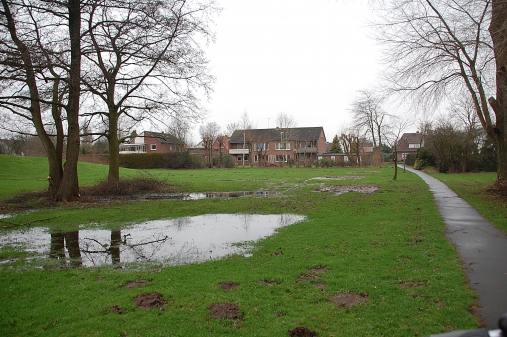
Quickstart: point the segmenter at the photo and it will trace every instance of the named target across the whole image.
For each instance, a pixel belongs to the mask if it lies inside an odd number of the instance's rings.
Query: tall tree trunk
[[[109,153],[110,157],[109,162],[108,183],[115,183],[119,182],[120,178],[119,173],[119,151],[118,128],[118,115],[117,108],[109,108],[109,120],[108,139]]]
[[[31,55],[28,46],[18,38],[16,25],[7,0],[1,0],[4,10],[4,14],[7,21],[7,27],[12,39],[19,51],[23,63],[25,76],[25,81],[28,87],[30,94],[30,112],[35,129],[44,147],[48,157],[49,171],[48,180],[50,199],[54,199],[60,186],[62,177],[61,152],[58,154],[57,150],[45,130],[41,114],[40,97],[35,77],[35,73]]]
[[[493,137],[497,150],[497,158],[498,164],[496,184],[507,189],[507,138],[506,134],[507,128],[507,121],[506,117],[507,113],[507,2],[504,0],[492,0],[492,15],[489,30],[492,39],[496,65],[496,99],[491,98],[490,103],[496,115],[496,123]]]
[[[69,18],[69,30],[71,54],[71,60],[69,76],[69,95],[67,107],[68,135],[66,157],[66,161],[61,183],[57,193],[56,200],[61,201],[70,201],[79,198],[79,188],[77,167],[78,163],[80,146],[79,123],[80,78],[81,61],[80,38],[81,19],[80,4],[80,0],[69,0],[68,4]]]
[[[397,180],[398,167],[397,164],[398,163],[397,158],[397,146],[395,141],[394,150],[394,158],[393,156],[394,164],[394,175],[392,180]]]

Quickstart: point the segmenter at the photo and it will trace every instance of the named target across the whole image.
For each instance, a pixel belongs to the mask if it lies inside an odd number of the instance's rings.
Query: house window
[[[276,150],[290,150],[290,143],[288,142],[279,142],[281,143],[276,143]]]
[[[151,144],[151,149],[152,151],[156,151],[157,149],[157,145],[155,144]]]
[[[248,161],[249,159],[249,155],[247,154],[243,155],[238,155],[237,157],[237,161],[243,161],[243,157],[244,157],[244,161]]]
[[[414,148],[420,148],[420,144],[408,144],[409,146],[408,147],[413,149]]]
[[[237,144],[237,149],[248,149],[248,144]]]
[[[276,155],[276,162],[287,162],[287,155]]]
[[[268,150],[268,144],[266,143],[258,143],[254,145],[255,152],[256,151],[264,151]]]

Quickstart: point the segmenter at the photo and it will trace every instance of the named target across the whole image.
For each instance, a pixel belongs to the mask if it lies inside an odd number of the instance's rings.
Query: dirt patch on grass
[[[299,277],[297,280],[299,282],[306,281],[310,281],[318,279],[321,276],[319,276],[315,274],[304,274],[300,276]]]
[[[140,178],[124,179],[114,183],[103,181],[94,186],[84,186],[80,187],[80,197],[77,201],[78,204],[87,203],[100,203],[114,201],[120,201],[137,200],[141,196],[151,193],[168,193],[176,191],[176,187],[171,185],[164,181],[153,178],[138,177]],[[17,195],[12,198],[1,203],[0,208],[3,212],[32,209],[51,208],[61,204],[53,202],[49,199],[49,192],[45,190],[38,192],[30,192]],[[71,206],[74,202],[66,205]]]
[[[212,316],[216,318],[233,319],[239,319],[240,317],[239,307],[232,303],[224,302],[222,303],[214,303],[209,306],[208,309],[212,314]]]
[[[334,186],[324,186],[315,191],[318,192],[330,192],[334,193],[334,196],[338,196],[345,193],[353,192],[368,193],[372,193],[378,190],[378,186],[376,185],[336,185]]]
[[[147,284],[151,283],[151,281],[140,279],[135,281],[127,282],[124,287],[127,288],[135,288],[147,285]]]
[[[311,283],[315,288],[322,289],[323,289],[327,287],[327,284],[320,282],[313,282]]]
[[[428,282],[426,281],[415,281],[409,280],[411,281],[399,281],[400,286],[404,289],[415,288],[422,287],[426,287],[428,286]]]
[[[264,279],[264,280],[261,281],[261,283],[267,286],[271,286],[280,285],[280,282],[274,281],[272,281]]]
[[[143,309],[148,309],[160,307],[163,307],[167,305],[167,301],[163,300],[163,295],[157,292],[153,292],[155,293],[147,293],[138,295],[134,297],[134,299],[138,308]]]
[[[119,180],[119,182],[111,183],[103,181],[94,186],[86,187],[81,187],[80,190],[82,197],[105,196],[110,197],[114,196],[118,197],[135,196],[146,193],[174,191],[174,187],[168,184],[164,181],[152,178],[144,178],[139,178]]]
[[[492,185],[487,187],[485,191],[486,194],[496,199],[500,199],[502,201],[507,201],[507,184],[502,184],[496,183]]]
[[[227,281],[225,282],[221,282],[218,284],[222,287],[220,288],[225,291],[238,289],[239,288],[239,284],[235,283],[231,281]]]
[[[369,298],[367,294],[365,293],[360,294],[352,293],[341,293],[336,295],[332,295],[330,298],[331,302],[341,308],[349,308],[361,303],[368,302]]]
[[[313,337],[317,336],[317,335],[316,331],[313,331],[305,327],[301,326],[300,326],[288,331],[290,336],[293,337]]]
[[[109,307],[104,310],[105,314],[110,313],[123,314],[123,310],[117,305],[115,305],[110,307]]]

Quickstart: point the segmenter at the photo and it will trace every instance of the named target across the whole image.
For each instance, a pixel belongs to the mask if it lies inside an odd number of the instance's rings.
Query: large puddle
[[[227,199],[241,197],[249,197],[247,196],[255,197],[268,198],[272,197],[277,196],[277,192],[271,191],[237,191],[233,192],[214,192],[192,193],[186,193],[150,194],[144,197],[144,199],[152,200],[157,199],[168,200],[190,200],[215,199]]]
[[[121,230],[79,230],[68,232],[52,232],[47,228],[39,227],[26,230],[19,230],[0,233],[0,249],[2,250],[7,246],[11,249],[20,250],[32,253],[38,258],[51,259],[58,264],[77,266],[95,266],[126,263],[159,263],[163,265],[180,265],[216,259],[232,254],[241,254],[248,256],[251,243],[274,234],[277,229],[305,220],[304,216],[292,214],[266,215],[236,214],[214,214],[191,217],[152,221],[134,225]],[[1,263],[8,263],[13,260],[6,259]]]

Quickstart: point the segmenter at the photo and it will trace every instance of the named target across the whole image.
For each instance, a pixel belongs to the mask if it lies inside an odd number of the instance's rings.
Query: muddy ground
[[[220,319],[241,320],[248,319],[237,304],[230,302],[219,302],[212,303],[206,308],[212,318]],[[368,301],[369,299],[366,293],[359,294],[346,292],[335,294],[328,294],[329,302],[335,305],[337,310],[347,309],[351,307]],[[143,293],[133,297],[134,302],[139,310],[147,310],[155,308],[163,308],[169,304],[164,295],[158,292],[152,292],[150,293]],[[314,286],[324,289],[327,285],[323,282],[316,282],[322,275],[330,270],[324,266],[317,267],[308,269],[307,273],[300,275],[294,282],[311,282]],[[303,326],[297,326],[287,331],[288,336],[295,337],[313,337],[318,336],[317,331],[311,329]],[[232,281],[223,281],[212,287],[213,290],[219,288],[223,291],[233,291],[241,287],[241,285]],[[143,287],[149,284],[153,285],[152,281],[148,280],[141,279],[128,282],[121,288],[128,289]],[[104,314],[123,314],[124,310],[117,305],[113,305],[104,309]],[[269,287],[275,287],[281,284],[279,282],[264,279],[259,281],[262,284]],[[97,280],[97,282],[103,282],[103,280]]]

